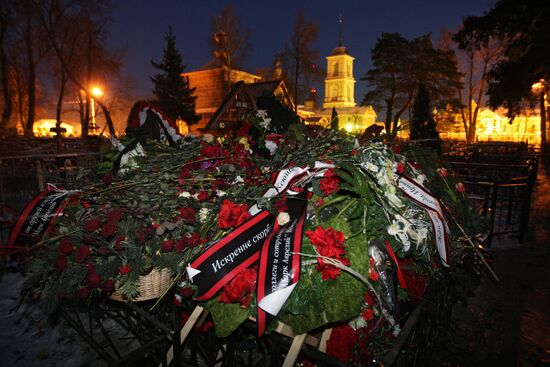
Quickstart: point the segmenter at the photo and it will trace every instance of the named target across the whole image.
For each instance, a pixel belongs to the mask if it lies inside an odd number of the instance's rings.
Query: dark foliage
[[[436,129],[436,123],[433,117],[429,93],[425,87],[421,84],[418,89],[417,95],[413,107],[410,129],[410,140],[419,140],[423,146],[424,145],[434,148],[439,152],[441,149],[441,142],[439,138],[439,134]]]
[[[195,112],[195,103],[196,97],[193,95],[194,89],[190,89],[188,83],[182,76],[185,67],[182,63],[182,57],[176,47],[176,40],[171,27],[165,37],[167,43],[163,53],[163,58],[161,63],[151,62],[154,67],[161,72],[151,78],[154,84],[153,92],[156,98],[155,102],[166,114],[171,120],[182,119],[189,125],[196,123],[199,119]]]

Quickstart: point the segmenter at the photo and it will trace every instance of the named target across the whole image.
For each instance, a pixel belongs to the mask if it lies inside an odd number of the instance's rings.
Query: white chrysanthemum
[[[221,190],[217,190],[216,192],[216,196],[221,198],[222,197],[226,196],[228,194],[225,191]]]
[[[370,162],[366,162],[365,166],[367,170],[368,170],[374,173],[377,173],[379,169],[378,168],[376,165]]]
[[[361,315],[348,322],[348,324],[353,330],[357,330],[363,328],[367,326],[367,322]]]
[[[191,194],[189,192],[185,191],[181,192],[178,196],[180,198],[190,198],[191,196]]]
[[[236,176],[234,180],[230,183],[233,185],[239,183],[244,183],[244,179],[240,176]]]
[[[200,222],[205,222],[209,215],[210,210],[208,208],[204,208],[204,207],[199,210],[199,218]]]
[[[271,140],[267,140],[266,139],[265,144],[266,149],[268,149],[270,153],[270,155],[274,155],[277,149],[278,145],[272,141]]]

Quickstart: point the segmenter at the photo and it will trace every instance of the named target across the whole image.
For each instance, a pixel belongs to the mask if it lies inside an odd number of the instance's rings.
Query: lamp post
[[[540,106],[540,117],[541,121],[540,126],[540,131],[541,151],[546,154],[547,132],[547,125],[546,102],[546,91],[547,83],[544,79],[540,79],[540,80],[532,85],[531,89],[534,94],[539,96]]]
[[[91,93],[93,97],[90,98],[91,103],[90,107],[91,117],[91,122],[89,127],[90,135],[99,135],[99,128],[96,124],[96,119],[95,104],[94,97],[99,99],[102,95],[103,97],[103,92],[101,88],[100,88],[96,86],[91,89]]]

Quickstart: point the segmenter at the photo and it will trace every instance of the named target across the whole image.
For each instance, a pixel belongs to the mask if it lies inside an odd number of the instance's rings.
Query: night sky
[[[297,10],[304,10],[307,20],[316,20],[320,26],[316,48],[320,51],[320,66],[326,67],[325,58],[338,43],[338,15],[342,14],[344,22],[343,39],[351,55],[355,57],[356,102],[360,102],[366,88],[364,82],[358,80],[370,68],[370,51],[381,32],[398,32],[410,39],[432,31],[435,37],[442,28],[456,29],[464,17],[470,15],[480,15],[491,7],[493,0],[388,0],[374,1],[368,0],[346,1],[280,0],[276,1],[250,0],[233,2],[208,0],[113,0],[109,40],[112,46],[126,53],[124,73],[131,76],[137,83],[136,93],[141,97],[149,97],[151,88],[150,77],[156,73],[150,63],[151,59],[160,61],[165,43],[164,36],[171,24],[173,28],[177,45],[187,66],[185,71],[192,71],[208,62],[212,58],[208,42],[211,15],[217,15],[224,5],[231,4],[239,15],[242,27],[251,29],[251,54],[245,65],[247,70],[253,72],[258,68],[271,66],[275,51],[283,49],[285,41],[291,36]]]

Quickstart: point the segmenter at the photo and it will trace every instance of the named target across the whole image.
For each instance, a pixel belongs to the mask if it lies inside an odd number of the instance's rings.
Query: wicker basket
[[[142,301],[158,298],[169,288],[172,282],[171,274],[170,270],[164,268],[160,270],[154,268],[149,274],[139,277],[139,296],[131,301],[133,302]],[[119,289],[116,289],[114,293],[111,295],[111,299],[119,301],[127,301]]]

